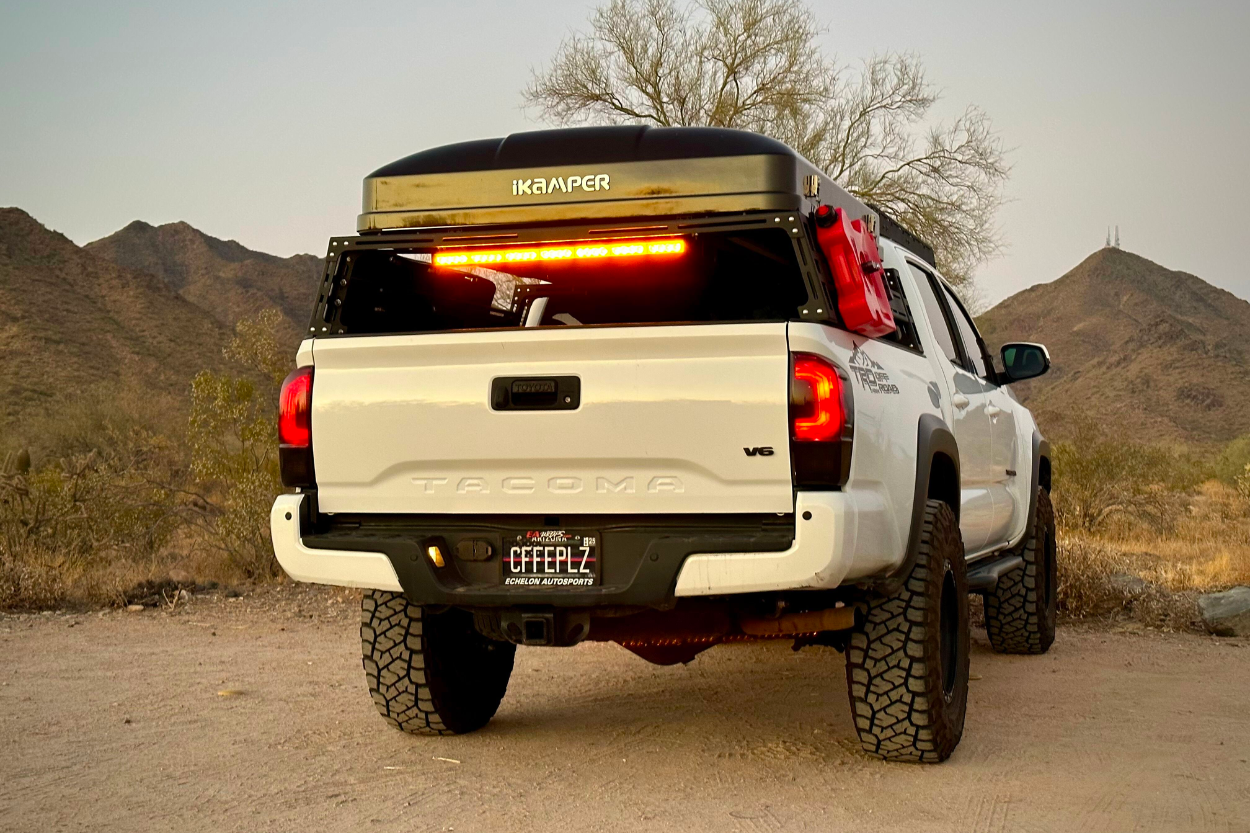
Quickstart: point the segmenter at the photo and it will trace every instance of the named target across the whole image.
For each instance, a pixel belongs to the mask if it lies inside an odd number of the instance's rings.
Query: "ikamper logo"
[[[525,179],[513,179],[512,184],[512,195],[551,194],[559,192],[571,193],[576,189],[590,192],[610,189],[610,176],[606,174],[587,174],[580,176]]]

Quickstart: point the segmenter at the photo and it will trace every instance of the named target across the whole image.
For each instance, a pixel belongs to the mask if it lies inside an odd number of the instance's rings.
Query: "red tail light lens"
[[[311,444],[311,405],[313,374],[313,367],[304,367],[293,371],[283,382],[280,394],[278,427],[280,445],[295,448],[309,448]]]
[[[800,442],[829,442],[841,439],[846,417],[843,404],[842,380],[834,366],[826,360],[813,354],[795,353],[793,357],[793,374],[791,388],[792,438]]]

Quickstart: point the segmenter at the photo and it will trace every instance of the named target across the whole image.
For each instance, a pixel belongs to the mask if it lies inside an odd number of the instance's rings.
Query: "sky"
[[[328,236],[354,233],[362,177],[383,164],[427,147],[543,127],[520,103],[530,71],[547,63],[564,37],[585,26],[594,2],[266,2],[150,3],[5,0],[0,9],[0,205],[18,206],[79,244],[108,235],[136,218],[155,224],[183,220],[211,235],[275,254],[324,253]],[[977,272],[979,289],[988,303],[1063,274],[1104,243],[1108,225],[1119,224],[1123,248],[1250,298],[1250,275],[1239,250],[1250,215],[1250,94],[1250,1],[1232,0],[1009,3],[976,0],[860,2],[812,0],[826,51],[852,66],[875,53],[910,52],[919,55],[943,97],[934,110],[935,120],[956,116],[970,103],[987,110],[1010,153],[1013,170],[999,219],[1007,250]]]

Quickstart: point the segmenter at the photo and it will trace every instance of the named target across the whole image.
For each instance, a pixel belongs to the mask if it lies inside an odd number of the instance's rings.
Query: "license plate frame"
[[[501,560],[501,585],[512,587],[549,588],[591,587],[600,583],[602,548],[602,536],[598,531],[570,529],[532,529],[518,531],[505,540],[505,548]]]

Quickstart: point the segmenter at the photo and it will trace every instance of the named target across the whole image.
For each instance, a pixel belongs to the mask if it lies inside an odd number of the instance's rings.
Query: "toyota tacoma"
[[[988,638],[996,651],[1035,654],[1048,650],[1055,632],[1055,547],[1048,445],[1009,385],[1047,372],[1050,360],[1042,345],[1011,342],[992,357],[956,291],[939,275],[931,248],[885,214],[858,200],[787,146],[756,134],[725,129],[624,126],[539,131],[430,149],[386,165],[366,178],[357,235],[332,238],[312,319],[280,398],[279,441],[284,494],[272,506],[271,537],[280,565],[295,580],[364,588],[361,633],[366,680],[379,712],[393,727],[419,734],[464,733],[486,725],[506,692],[517,646],[568,647],[586,640],[613,641],[655,664],[681,663],[720,643],[781,638],[843,651],[852,718],[865,752],[889,760],[935,762],[949,757],[963,734],[969,677],[969,593],[983,594]]]

